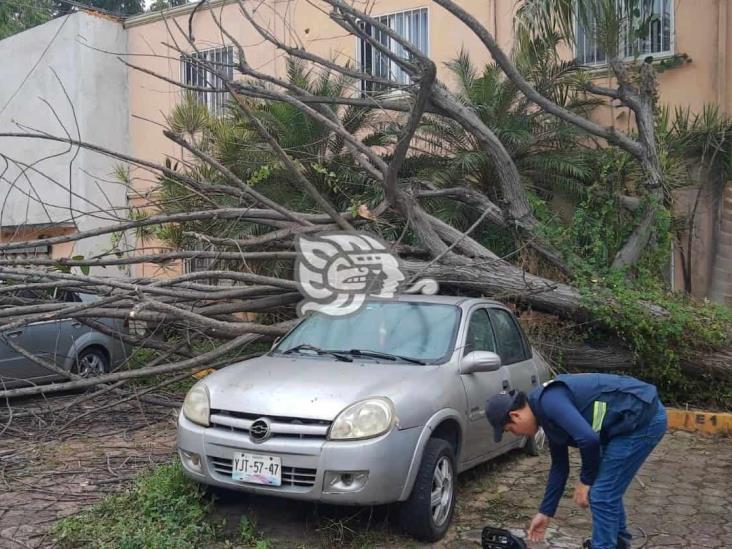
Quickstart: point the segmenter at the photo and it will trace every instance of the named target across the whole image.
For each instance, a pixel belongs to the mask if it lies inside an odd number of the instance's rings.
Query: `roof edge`
[[[137,15],[131,16],[125,19],[123,27],[128,28],[145,25],[159,21],[169,17],[175,17],[191,13],[197,6],[199,2],[194,2],[171,8],[153,12],[147,12]],[[198,9],[201,10],[209,10],[215,8],[224,6],[235,2],[238,0],[209,0]]]

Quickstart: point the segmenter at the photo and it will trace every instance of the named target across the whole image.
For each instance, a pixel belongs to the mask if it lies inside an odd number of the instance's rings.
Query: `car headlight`
[[[339,414],[331,425],[329,437],[332,440],[351,440],[375,437],[386,432],[395,424],[396,420],[393,403],[389,399],[383,398],[371,398],[354,404],[346,408]]]
[[[193,386],[186,396],[184,401],[182,410],[185,417],[194,423],[204,426],[209,426],[210,404],[208,389],[205,384],[199,382]]]

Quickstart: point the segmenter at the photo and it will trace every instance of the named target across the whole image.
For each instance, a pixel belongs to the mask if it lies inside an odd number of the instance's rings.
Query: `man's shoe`
[[[583,542],[582,549],[591,549],[592,545],[591,543],[591,539],[588,538]]]

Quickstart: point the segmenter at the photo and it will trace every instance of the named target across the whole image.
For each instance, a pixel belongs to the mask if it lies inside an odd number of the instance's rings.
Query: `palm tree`
[[[462,52],[449,66],[455,77],[459,98],[476,112],[484,123],[493,130],[513,159],[526,187],[539,202],[559,194],[575,202],[584,197],[593,173],[592,150],[581,133],[575,128],[537,109],[494,64],[488,64],[480,71],[474,66],[466,53]],[[431,179],[439,188],[464,184],[484,193],[497,202],[501,201],[495,168],[490,158],[481,151],[473,136],[452,120],[433,115],[422,127],[420,134],[435,166]],[[560,38],[556,34],[553,41],[535,41],[514,51],[514,63],[535,88],[561,105],[586,115],[597,103],[576,92],[576,84],[582,73],[575,63],[561,60],[555,51]],[[477,213],[445,201],[433,201],[432,206],[444,220],[465,228],[475,219]],[[514,239],[502,234],[506,252],[511,248]],[[498,234],[492,229],[483,233],[483,243],[487,237]],[[494,240],[489,243],[501,249],[500,243]]]
[[[544,197],[558,191],[576,197],[581,197],[586,183],[591,174],[585,148],[580,146],[581,137],[576,130],[536,109],[503,74],[495,64],[486,65],[480,73],[473,65],[466,53],[462,52],[449,66],[456,78],[460,98],[478,113],[483,122],[494,131],[514,160],[527,188]],[[428,140],[451,157],[448,167],[437,176],[439,181],[464,181],[497,199],[496,176],[490,159],[480,152],[472,136],[453,122],[434,117],[423,129]],[[587,112],[597,105],[574,92],[573,86],[581,70],[573,63],[560,60],[556,54],[556,42],[533,43],[533,47],[519,49],[514,56],[514,61],[526,78],[543,94],[569,109]]]
[[[320,213],[313,199],[293,183],[292,177],[233,100],[222,117],[215,116],[191,94],[186,94],[167,118],[167,124],[172,132],[183,135],[199,149],[212,156],[259,192],[296,211]],[[306,176],[339,211],[354,209],[361,204],[373,204],[381,198],[381,188],[363,174],[342,140],[329,129],[290,104],[257,99],[239,98],[247,103],[257,119],[304,172]],[[203,222],[194,222],[164,229],[157,235],[172,247],[192,249],[231,249],[235,242],[266,233],[268,229],[259,224],[214,220]],[[183,188],[171,179],[161,178],[159,204],[164,211],[171,212],[232,206],[237,199],[225,194],[197,194]],[[337,97],[348,93],[353,82],[343,76],[313,71],[301,63],[289,59],[287,69],[289,81],[317,96]],[[374,112],[368,108],[336,105],[330,108],[348,130],[369,143],[379,143],[382,137],[372,129]],[[204,184],[231,185],[215,168],[204,162],[197,161],[178,162],[173,167]],[[276,270],[285,266],[272,264],[268,267]],[[228,246],[222,239],[230,239]]]

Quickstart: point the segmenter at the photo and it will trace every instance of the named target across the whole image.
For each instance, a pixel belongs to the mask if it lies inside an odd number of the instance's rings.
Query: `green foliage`
[[[698,113],[692,113],[689,107],[677,107],[673,109],[666,107],[659,108],[656,119],[656,131],[659,140],[671,156],[684,160],[703,164],[707,169],[716,170],[727,170],[732,163],[732,119],[720,111],[719,106],[715,104],[705,104]]]
[[[589,279],[608,275],[612,261],[649,205],[644,182],[646,176],[636,161],[627,153],[615,148],[583,149],[584,161],[592,175],[592,184],[587,187],[585,195],[575,209],[573,218],[567,226],[557,222],[556,216],[546,222],[545,231],[555,243],[566,252],[579,278]],[[701,173],[721,174],[729,164],[732,157],[732,120],[721,114],[716,106],[707,105],[696,115],[685,109],[659,108],[656,117],[657,149],[661,166],[665,197],[664,203],[655,205],[654,242],[644,252],[644,257],[633,273],[638,278],[642,274],[652,280],[660,280],[662,271],[666,268],[675,228],[670,213],[672,206],[672,191],[677,188],[697,184]],[[633,197],[640,201],[640,207],[634,212],[622,206],[622,197]]]
[[[588,1],[566,0],[524,0],[517,11],[515,22],[515,31],[519,44],[524,45],[533,42],[546,40],[558,35],[565,44],[571,47],[576,44],[578,22],[586,31],[586,35],[596,43],[601,51],[611,58],[616,57],[637,56],[637,44],[648,35],[650,26],[656,21],[657,17],[652,15],[645,0],[594,0]]]
[[[140,240],[151,237],[155,234],[155,230],[154,226],[139,226],[134,229],[135,235],[138,240]],[[130,208],[130,221],[143,221],[149,217],[149,213],[141,209],[137,208]]]
[[[464,50],[449,66],[456,80],[460,100],[477,112],[483,122],[492,129],[511,157],[527,186],[545,197],[556,191],[580,199],[592,175],[580,134],[574,128],[535,108],[495,64],[486,65],[479,73]],[[431,150],[436,156],[448,159],[444,168],[436,171],[432,178],[440,185],[453,185],[457,182],[464,182],[481,190],[495,199],[500,199],[497,183],[498,177],[492,159],[482,151],[474,137],[454,121],[438,117],[430,117],[421,129],[420,136],[431,146]],[[596,104],[577,95],[574,85],[579,69],[574,63],[562,61],[556,54],[557,42],[538,42],[514,52],[514,62],[521,73],[539,92],[575,112],[587,115]]]
[[[732,388],[708,374],[700,373],[694,376],[682,371],[681,364],[683,360],[695,358],[700,353],[722,350],[732,344],[732,311],[726,307],[706,302],[698,302],[681,293],[668,293],[656,282],[645,280],[631,285],[625,277],[616,275],[580,285],[584,301],[593,318],[616,332],[635,354],[640,369],[635,374],[658,385],[665,401],[680,404],[692,403],[721,408],[732,408]],[[662,312],[656,315],[648,313],[651,306]]]
[[[255,549],[273,549],[270,541],[261,537],[257,529],[257,522],[255,518],[251,518],[247,516],[242,516],[239,525],[239,540],[245,547]]]
[[[0,3],[0,40],[17,33],[48,21],[54,16],[53,6],[51,0],[2,0]]]
[[[188,94],[167,118],[167,124],[174,132],[183,134],[199,148],[216,159],[249,185],[256,187],[257,191],[296,211],[319,212],[317,204],[297,185],[279,157],[273,152],[268,142],[260,136],[255,126],[236,104],[232,103],[224,116],[215,118],[196,98],[195,94]],[[296,107],[282,102],[243,99],[256,118],[287,153],[297,167],[340,212],[364,204],[373,207],[382,197],[382,189],[363,172],[342,139]],[[157,232],[156,236],[174,248],[201,249],[201,242],[190,233],[237,240],[257,236],[269,231],[264,225],[235,220],[214,220],[184,222]],[[241,206],[236,197],[216,192],[193,192],[184,184],[172,177],[160,178],[160,200],[166,213]],[[286,72],[290,81],[318,96],[338,96],[350,93],[354,83],[348,78],[309,68],[304,64],[289,59]],[[333,105],[329,107],[347,129],[365,140],[379,140],[372,130],[373,112],[368,109]],[[194,162],[168,167],[198,181],[204,188],[209,185],[229,186],[233,184],[208,163]],[[292,262],[273,262],[249,266],[261,274],[281,275],[286,276]],[[240,269],[241,261],[217,262],[217,268]],[[225,244],[206,245],[206,249],[229,249]]]
[[[199,486],[185,476],[178,460],[168,465],[161,466],[137,478],[133,486],[129,491],[107,497],[87,510],[62,520],[54,526],[53,533],[61,547],[86,547],[94,549],[144,549],[152,547],[159,549],[195,549],[206,546],[215,538],[216,530],[206,519],[209,505],[202,497]]]
[[[212,122],[212,118],[205,104],[202,103],[197,100],[195,93],[187,91],[184,95],[181,103],[169,114],[165,118],[169,129],[175,133],[182,133],[191,135],[195,135],[206,130]]]
[[[572,202],[586,200],[589,185],[596,181],[593,150],[587,148],[586,137],[574,128],[539,110],[527,100],[494,63],[477,69],[465,51],[449,64],[455,81],[459,99],[477,113],[480,118],[495,134],[511,157],[523,181],[535,209],[545,207],[545,201],[559,194]],[[483,152],[475,137],[453,120],[433,116],[426,119],[417,135],[426,143],[430,158],[420,158],[425,168],[423,177],[433,181],[439,188],[465,185],[475,188],[497,203],[502,201],[499,176],[492,158]],[[519,71],[539,92],[566,108],[584,116],[589,115],[596,104],[577,92],[576,83],[582,71],[573,63],[564,61],[556,54],[559,37],[555,35],[554,40],[534,41],[516,50],[512,58]],[[473,224],[481,212],[472,207],[449,200],[433,200],[422,202],[430,212],[461,231]],[[471,236],[501,256],[511,257],[522,244],[517,243],[514,231],[493,227],[486,223],[474,231]],[[556,223],[556,215],[549,213],[546,217]]]
[[[158,11],[187,4],[189,0],[155,0],[148,9],[149,12]]]
[[[123,15],[134,15],[144,12],[145,0],[76,0],[78,3],[97,8],[116,14]],[[54,0],[56,12],[60,15],[69,13],[77,9],[62,0]]]
[[[611,147],[586,151],[595,181],[577,207],[570,223],[564,226],[543,205],[533,204],[549,238],[567,252],[575,276],[573,283],[581,289],[585,306],[594,322],[586,327],[584,335],[591,339],[604,339],[618,335],[635,354],[639,370],[633,373],[658,385],[666,401],[682,404],[688,403],[723,408],[732,407],[732,393],[729,385],[704,372],[693,376],[681,368],[684,360],[697,359],[700,353],[722,350],[732,344],[732,314],[728,308],[695,300],[681,293],[670,293],[664,278],[674,235],[670,210],[670,191],[677,187],[693,184],[700,165],[717,173],[729,162],[731,125],[714,107],[706,107],[697,116],[684,109],[660,109],[657,118],[658,147],[667,199],[665,204],[655,204],[654,238],[631,273],[611,270],[611,262],[651,203],[641,190],[644,176],[637,163],[625,153]],[[621,205],[621,196],[640,197],[640,207],[633,212]],[[649,313],[654,308],[663,314]]]
[[[642,177],[636,164],[627,154],[609,148],[590,152],[592,171],[595,175],[595,182],[588,190],[586,198],[578,204],[571,222],[562,238],[562,245],[568,256],[573,258],[573,270],[590,275],[605,274],[609,269],[615,255],[623,245],[638,220],[640,211],[636,213],[630,212],[622,207],[619,200],[620,195],[631,194],[638,177]]]

